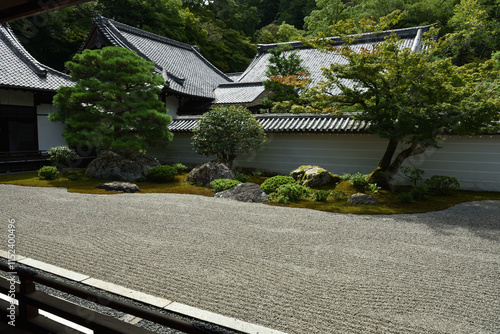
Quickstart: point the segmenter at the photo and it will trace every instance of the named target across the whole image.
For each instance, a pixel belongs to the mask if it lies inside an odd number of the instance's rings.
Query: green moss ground
[[[301,208],[340,213],[363,214],[391,214],[414,213],[442,210],[463,202],[482,200],[500,200],[500,192],[457,191],[452,196],[430,196],[422,201],[415,201],[411,203],[401,203],[397,197],[397,193],[409,191],[409,188],[401,187],[394,193],[387,191],[381,191],[375,195],[380,205],[372,206],[365,205],[355,206],[351,205],[345,201],[334,201],[330,196],[327,203],[305,200],[287,204],[267,203],[271,205]],[[117,194],[96,188],[98,184],[109,181],[83,177],[83,169],[72,173],[77,173],[81,178],[75,182],[68,179],[68,173],[63,173],[59,179],[50,181],[46,180],[40,180],[36,172],[6,175],[0,175],[0,184],[10,184],[24,186],[47,187],[62,187],[67,188],[68,192],[73,192],[93,194]],[[171,193],[190,194],[206,196],[211,196],[215,194],[208,188],[195,186],[182,181],[187,177],[187,173],[176,176],[174,182],[166,183],[135,182],[140,188],[142,193]],[[350,195],[356,192],[348,182],[341,182],[334,190],[343,191]],[[248,181],[260,184],[265,181],[266,177],[252,176]],[[321,190],[332,190],[332,188],[322,187]]]

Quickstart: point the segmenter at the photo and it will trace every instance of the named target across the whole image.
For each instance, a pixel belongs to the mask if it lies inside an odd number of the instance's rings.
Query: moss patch
[[[490,192],[458,191],[449,196],[430,196],[422,201],[415,201],[411,203],[401,203],[397,197],[399,193],[410,191],[410,187],[401,187],[394,193],[383,190],[374,195],[380,204],[373,206],[365,205],[355,206],[343,201],[334,201],[330,195],[327,202],[315,202],[311,200],[303,200],[286,204],[266,203],[270,205],[311,209],[331,212],[357,214],[392,214],[415,213],[443,210],[457,204],[470,201],[489,200],[500,200],[500,192]],[[10,175],[0,175],[0,184],[10,184],[24,186],[47,187],[62,187],[67,188],[68,192],[73,192],[93,194],[117,194],[94,187],[98,184],[109,181],[104,180],[87,178],[83,176],[83,169],[64,173],[58,180],[40,180],[36,172]],[[140,188],[142,193],[174,193],[199,195],[213,197],[214,193],[208,188],[195,186],[183,181],[187,177],[187,173],[176,176],[174,181],[167,183],[135,182]],[[346,192],[349,196],[357,192],[349,182],[345,181],[340,183],[335,187],[320,187],[316,189],[329,191],[333,190]],[[249,181],[260,185],[268,178],[260,176],[252,176]],[[74,181],[67,178],[72,174],[77,174],[80,178]]]

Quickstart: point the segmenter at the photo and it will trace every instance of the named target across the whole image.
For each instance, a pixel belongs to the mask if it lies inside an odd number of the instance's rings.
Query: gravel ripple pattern
[[[61,188],[36,188],[0,185],[0,209],[2,220],[15,219],[17,227],[16,250],[19,254],[133,289],[245,321],[292,333],[500,333],[500,201],[487,201],[464,203],[443,211],[422,214],[379,216],[337,214],[178,194],[141,194],[95,195],[69,193]],[[0,249],[7,249],[7,230],[2,244]]]

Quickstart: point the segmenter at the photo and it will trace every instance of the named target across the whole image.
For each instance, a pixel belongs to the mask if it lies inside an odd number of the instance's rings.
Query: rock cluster
[[[233,188],[220,192],[215,194],[215,198],[223,198],[246,202],[263,203],[261,202],[269,201],[268,195],[264,192],[262,190],[260,186],[254,183],[247,182],[239,184]]]
[[[152,168],[161,164],[158,161],[152,157],[139,152],[116,152],[108,150],[100,153],[99,156],[90,163],[84,176],[92,178],[99,178],[108,180],[129,181],[135,181],[142,177],[146,176],[148,171]]]
[[[217,162],[212,161],[195,168],[189,173],[185,181],[198,186],[211,187],[210,183],[217,179],[235,179],[231,171],[225,164]]]
[[[116,182],[104,183],[100,184],[95,187],[99,189],[104,189],[108,191],[120,192],[131,193],[140,192],[140,191],[139,187],[135,184],[127,182],[120,182],[114,181]]]
[[[377,200],[373,195],[369,195],[361,193],[356,193],[352,195],[348,198],[348,203],[355,205],[374,205],[379,204]]]
[[[300,184],[304,186],[310,187],[314,187],[333,184],[340,181],[340,177],[331,173],[323,168],[317,166],[307,165],[303,165],[291,172],[291,176]]]

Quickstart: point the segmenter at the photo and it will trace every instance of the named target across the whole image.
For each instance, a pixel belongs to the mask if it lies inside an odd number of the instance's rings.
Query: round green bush
[[[317,190],[311,195],[311,199],[316,202],[327,202],[327,199],[330,193],[328,191],[322,190]]]
[[[412,193],[410,192],[406,192],[408,193],[402,193],[397,195],[398,199],[403,203],[411,203],[413,200],[414,199]]]
[[[160,183],[164,183],[168,182],[173,181],[176,175],[178,174],[176,169],[174,167],[170,166],[158,166],[151,169],[150,169],[147,175],[147,180],[151,182]]]
[[[308,196],[310,193],[310,189],[304,186],[296,184],[284,184],[278,188],[277,193],[278,196],[282,196],[287,197],[289,201],[294,202],[298,201],[303,198]]]
[[[38,172],[38,175],[40,179],[53,180],[57,179],[59,175],[59,173],[56,166],[45,166],[41,168],[40,168]]]
[[[47,152],[49,155],[49,160],[55,163],[62,164],[67,164],[72,161],[78,159],[78,154],[72,149],[67,146],[57,146],[49,149]]]
[[[226,190],[230,189],[241,183],[241,182],[237,180],[227,179],[217,179],[213,181],[209,184],[213,187],[213,192],[217,193]]]
[[[173,167],[177,170],[178,174],[186,173],[185,172],[189,169],[186,166],[181,163],[177,163],[171,166]]]
[[[426,180],[425,183],[429,188],[432,193],[436,195],[451,195],[452,192],[460,189],[460,184],[458,180],[454,177],[447,176],[443,175],[433,175],[431,178]]]
[[[279,175],[270,178],[265,181],[261,184],[261,187],[264,192],[269,195],[270,194],[277,191],[280,186],[287,184],[296,184],[296,180],[293,177],[289,176],[285,176]]]

